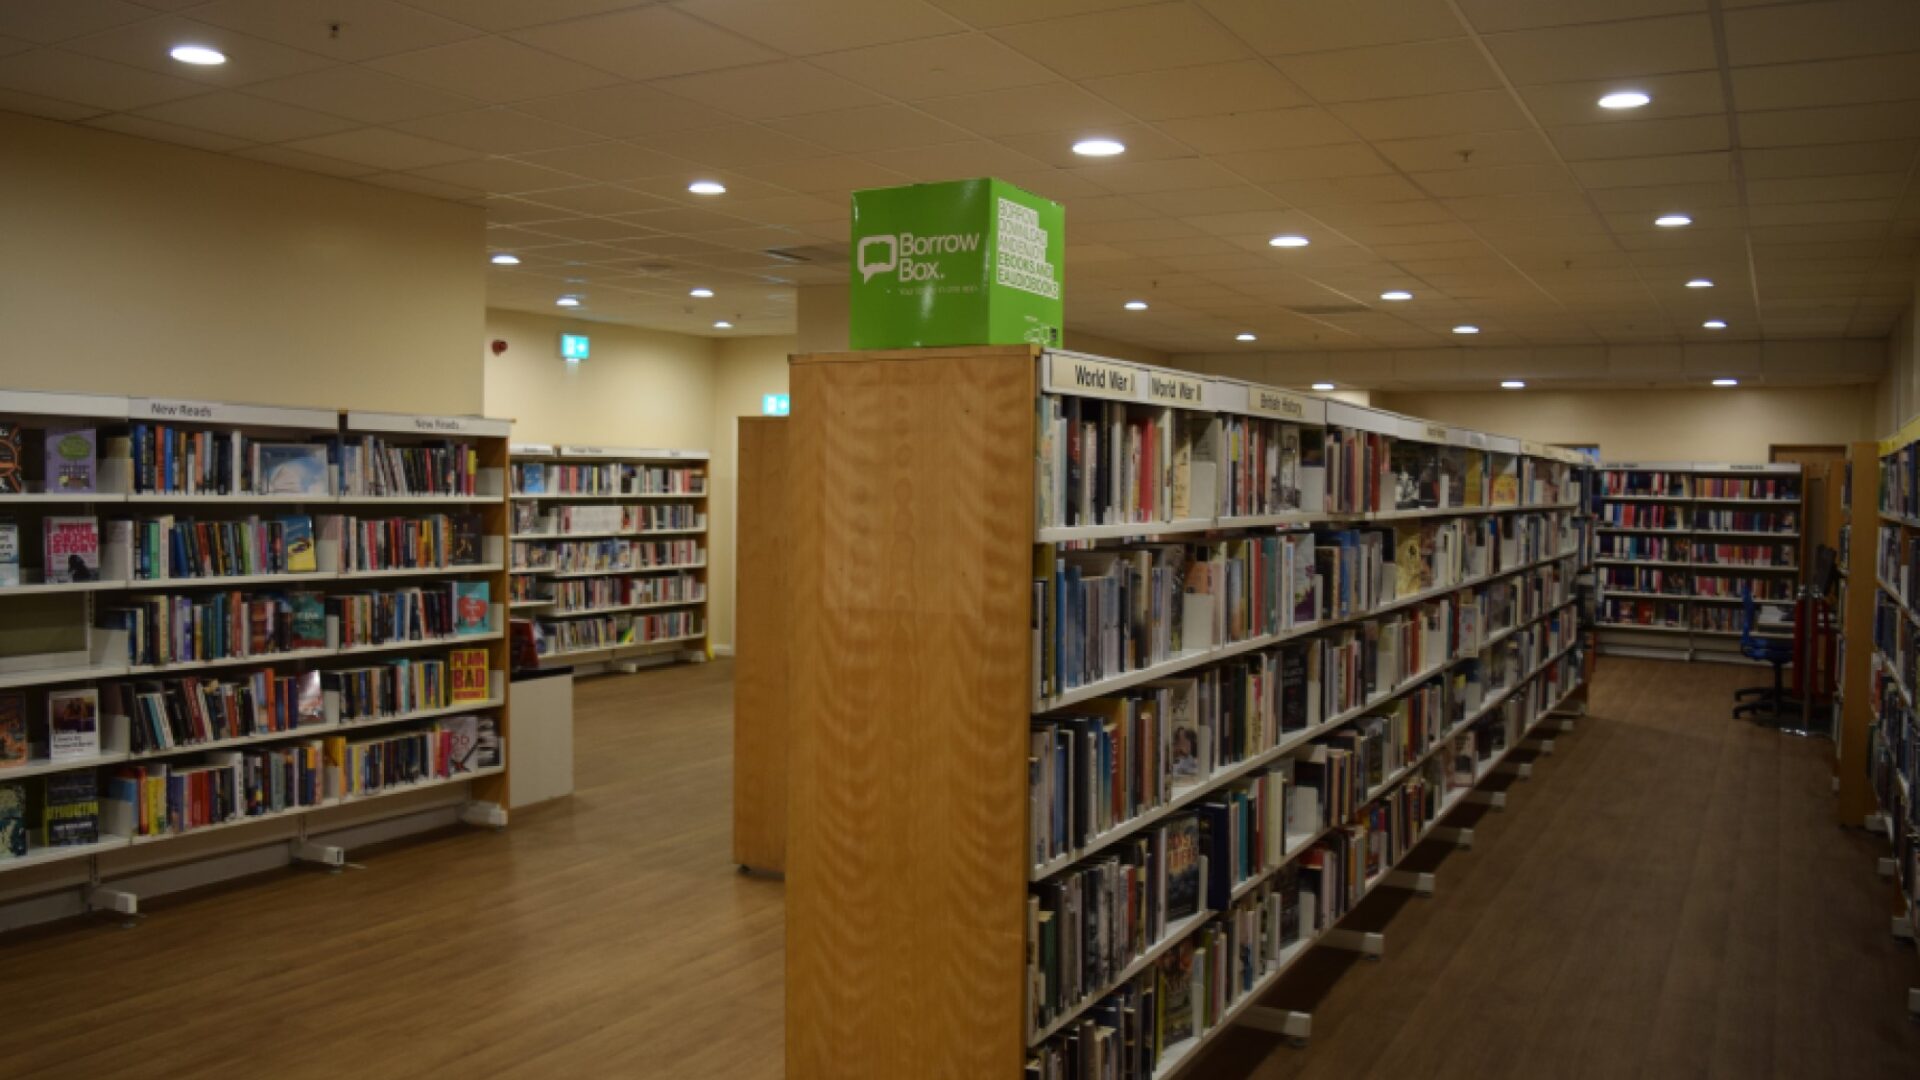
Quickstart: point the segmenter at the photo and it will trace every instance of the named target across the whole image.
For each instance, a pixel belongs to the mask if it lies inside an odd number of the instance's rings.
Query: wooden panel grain
[[[1029,697],[1034,362],[1028,350],[984,350],[930,358],[795,363],[791,378],[792,621],[788,883],[788,1080],[978,1080],[1019,1075],[1023,1059],[1026,733]]]
[[[787,419],[778,417],[746,417],[739,419],[736,530],[733,858],[740,866],[776,872],[785,868],[787,823],[788,577],[789,534],[787,528]]]

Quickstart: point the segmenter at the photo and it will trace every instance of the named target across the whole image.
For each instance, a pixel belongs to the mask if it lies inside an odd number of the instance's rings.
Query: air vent
[[[824,265],[846,264],[849,260],[849,245],[811,245],[807,246],[776,249],[768,249],[763,252],[770,257],[785,262],[797,264]]]
[[[1360,304],[1325,304],[1288,307],[1287,310],[1295,314],[1306,316],[1325,316],[1359,314],[1367,313],[1372,309]]]

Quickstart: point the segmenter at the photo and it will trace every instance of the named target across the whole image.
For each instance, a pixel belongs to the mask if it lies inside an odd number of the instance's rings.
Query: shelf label
[[[1429,423],[1425,425],[1425,437],[1430,441],[1440,443],[1446,443],[1450,441],[1448,428],[1443,425]]]
[[[346,428],[352,431],[376,431],[446,436],[504,437],[510,433],[512,421],[470,416],[444,416],[366,412],[349,412]]]
[[[318,430],[338,430],[338,413],[327,410],[273,407],[175,399],[133,398],[127,400],[127,417],[134,420],[285,427]]]
[[[1049,355],[1048,372],[1048,389],[1057,393],[1131,401],[1141,401],[1143,379],[1140,371],[1129,366],[1076,355],[1054,353]]]
[[[1185,408],[1202,408],[1205,403],[1206,380],[1169,373],[1150,371],[1146,375],[1149,398],[1151,402]]]
[[[1247,409],[1254,414],[1304,422],[1308,417],[1308,399],[1280,390],[1259,386],[1248,386]]]

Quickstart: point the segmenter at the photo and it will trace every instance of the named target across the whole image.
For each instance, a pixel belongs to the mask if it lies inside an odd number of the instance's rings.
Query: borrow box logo
[[[901,282],[927,282],[944,280],[946,276],[937,256],[949,254],[971,254],[979,250],[981,237],[978,233],[925,236],[904,232],[892,235],[886,234],[864,237],[859,242],[856,258],[856,267],[865,281],[871,281],[876,274],[893,271]]]

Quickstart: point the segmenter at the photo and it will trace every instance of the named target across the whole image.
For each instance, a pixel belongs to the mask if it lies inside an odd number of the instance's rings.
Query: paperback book
[[[23,857],[28,853],[28,840],[26,820],[26,801],[24,785],[17,783],[0,783],[0,860]]]
[[[18,586],[22,584],[20,572],[19,528],[17,522],[11,519],[0,519],[0,587]]]
[[[83,770],[51,775],[41,789],[41,799],[36,816],[36,839],[40,845],[50,848],[78,846],[94,843],[98,840],[99,799],[96,777],[92,771]]]
[[[1165,858],[1166,902],[1164,908],[1166,922],[1170,923],[1192,916],[1199,910],[1200,896],[1199,835],[1198,818],[1192,815],[1184,815],[1171,820],[1162,830]]]
[[[23,494],[27,492],[22,455],[22,429],[16,424],[0,423],[0,494]]]
[[[454,612],[454,632],[456,636],[472,636],[489,632],[490,585],[483,580],[454,582],[451,586]]]
[[[453,649],[449,654],[452,684],[452,703],[457,704],[484,702],[490,698],[490,684],[487,649]]]
[[[100,742],[97,689],[57,690],[48,693],[49,737],[49,756],[54,762],[95,757],[100,753]]]
[[[324,497],[330,495],[329,470],[326,447],[318,444],[287,444],[261,443],[254,446],[257,493],[265,495]]]
[[[51,584],[98,581],[100,539],[96,519],[89,517],[47,517],[43,524],[46,581]]]
[[[318,568],[313,519],[305,515],[281,519],[282,533],[286,571],[290,573],[315,573]]]
[[[84,494],[95,492],[97,432],[91,427],[49,429],[44,436],[45,491],[57,494]]]
[[[29,737],[27,727],[27,706],[24,694],[17,692],[0,693],[0,769],[22,766],[27,763],[29,756]]]

